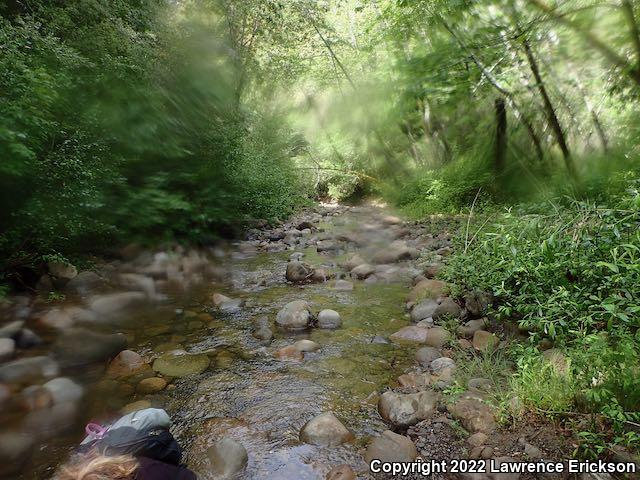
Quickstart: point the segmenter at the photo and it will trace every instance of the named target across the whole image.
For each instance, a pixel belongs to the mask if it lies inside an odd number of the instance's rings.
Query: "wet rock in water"
[[[378,407],[378,411],[383,419],[398,427],[406,427],[415,424],[432,416],[436,408],[438,400],[438,395],[434,392],[430,391],[426,391],[413,394],[402,394],[388,391],[382,394],[379,400]]]
[[[64,329],[72,327],[75,323],[69,314],[65,311],[61,309],[55,308],[45,313],[39,320],[42,325],[49,328],[60,329]]]
[[[151,402],[147,400],[140,400],[128,404],[121,408],[120,412],[124,415],[149,408],[152,406]]]
[[[459,318],[462,311],[460,307],[454,300],[449,297],[446,297],[442,299],[432,315],[434,320],[437,320],[447,316],[455,318]]]
[[[2,432],[0,435],[0,476],[6,476],[21,472],[24,464],[28,459],[32,453],[35,442],[35,438],[27,433],[9,432]]]
[[[306,339],[301,340],[297,341],[292,345],[301,352],[315,352],[321,348],[319,344],[313,341]]]
[[[477,398],[463,396],[458,400],[447,407],[453,418],[459,421],[467,431],[474,433],[478,432],[489,433],[495,430],[496,424],[492,410],[487,404]]]
[[[349,281],[340,279],[341,280],[336,280],[332,287],[334,290],[341,291],[351,291],[355,288],[354,287],[353,283]]]
[[[280,349],[275,352],[275,357],[281,360],[289,360],[300,361],[304,359],[303,353],[297,348],[293,345],[289,345]]]
[[[425,343],[427,339],[429,329],[417,326],[408,326],[402,328],[398,331],[393,334],[389,337],[391,341],[399,343]]]
[[[441,327],[433,327],[428,329],[427,330],[427,337],[424,343],[428,346],[439,348],[443,347],[450,339],[450,334],[445,328]]]
[[[129,350],[123,350],[111,361],[107,369],[107,375],[114,378],[124,377],[129,376],[142,370],[147,366],[143,358],[136,352]]]
[[[151,378],[146,378],[140,381],[137,386],[136,389],[137,392],[143,394],[151,394],[159,392],[165,389],[167,385],[167,381],[165,379],[158,377],[149,377]]]
[[[419,322],[427,318],[433,317],[439,305],[438,302],[433,299],[426,299],[414,306],[411,312],[411,320],[415,323]]]
[[[304,282],[310,279],[313,274],[314,270],[309,264],[297,261],[292,261],[287,264],[285,276],[286,280],[295,283],[299,283]]]
[[[98,295],[89,298],[88,303],[89,308],[98,315],[107,317],[116,315],[126,310],[137,307],[147,302],[147,296],[141,292],[121,292],[117,293]]]
[[[373,460],[377,459],[383,462],[411,462],[417,457],[418,453],[416,448],[411,439],[405,436],[399,435],[389,430],[385,430],[380,436],[375,438],[369,445],[365,453],[365,459],[368,464]]]
[[[51,393],[46,389],[39,385],[32,385],[25,388],[20,392],[19,399],[19,404],[25,411],[31,411],[51,407],[54,402]]]
[[[182,377],[199,374],[203,372],[209,367],[210,361],[209,357],[204,354],[189,354],[182,352],[174,352],[165,354],[155,360],[152,367],[154,371],[156,371],[163,375],[170,377]]]
[[[357,476],[353,470],[349,465],[342,465],[335,467],[330,471],[329,471],[326,477],[326,480],[357,480]]]
[[[445,282],[438,280],[433,280],[427,279],[420,282],[412,289],[408,296],[408,302],[418,302],[424,299],[430,298],[434,299],[443,296],[446,286]]]
[[[229,438],[224,438],[215,442],[207,451],[207,456],[211,465],[211,471],[215,476],[215,478],[227,479],[236,478],[238,474],[244,470],[248,463],[248,454],[245,448],[241,443]]]
[[[15,353],[16,341],[10,338],[0,338],[0,363],[10,359],[14,356]]]
[[[273,338],[274,335],[271,329],[266,325],[261,325],[254,329],[253,334],[254,337],[264,344],[269,344]]]
[[[127,342],[125,335],[119,334],[102,334],[79,328],[73,328],[65,331],[59,336],[53,346],[53,351],[64,366],[75,366],[103,361],[113,357],[126,348]]]
[[[106,285],[106,281],[96,273],[91,271],[82,271],[75,277],[68,282],[65,287],[67,291],[81,295],[86,295],[91,292],[102,288]]]
[[[469,292],[464,296],[465,307],[471,316],[477,317],[483,314],[486,310],[491,300],[491,295],[487,293],[479,291],[475,291]]]
[[[326,412],[317,416],[305,424],[301,430],[300,435],[300,440],[306,443],[318,446],[336,446],[353,439],[353,435],[340,421],[332,412]]]
[[[47,264],[47,268],[49,273],[55,280],[59,280],[65,283],[77,276],[78,274],[76,267],[71,264],[67,262],[57,261],[49,261]]]
[[[80,401],[84,394],[84,388],[68,378],[64,377],[58,377],[45,383],[42,387],[50,393],[54,405],[55,404],[60,404],[68,402],[74,403]]]
[[[329,309],[325,309],[320,311],[317,318],[317,324],[318,328],[325,329],[336,329],[341,327],[342,321],[339,313],[333,310]]]
[[[55,404],[49,408],[32,411],[24,418],[24,427],[25,431],[43,440],[53,438],[74,428],[78,413],[78,406],[73,402],[66,402]]]
[[[123,273],[118,276],[119,283],[125,288],[143,292],[147,297],[151,299],[155,298],[156,294],[155,282],[154,282],[153,278],[140,274],[134,273]]]
[[[441,351],[436,348],[432,347],[422,347],[417,351],[415,356],[416,360],[421,366],[425,367],[429,367],[434,360],[442,357]]]
[[[452,373],[456,367],[455,361],[453,359],[446,357],[441,357],[432,361],[430,367],[432,372],[436,375],[441,375],[446,372]]]
[[[362,280],[367,278],[371,276],[375,272],[375,268],[369,264],[362,264],[357,266],[350,271],[351,278]]]
[[[231,298],[222,294],[218,293],[215,293],[212,295],[212,299],[214,306],[219,307],[222,303],[227,302],[232,300]]]
[[[493,334],[489,332],[482,330],[478,330],[474,333],[472,342],[474,348],[479,351],[485,352],[494,350],[499,344],[499,339]]]
[[[229,299],[219,304],[218,309],[222,312],[227,314],[231,314],[238,313],[242,309],[243,303],[243,299]]]
[[[24,326],[24,321],[20,320],[16,320],[6,324],[0,327],[0,338],[11,338],[15,339]]]
[[[30,329],[24,328],[18,334],[15,339],[16,347],[22,349],[26,349],[43,344],[43,340],[36,334]]]
[[[29,383],[40,378],[50,378],[59,375],[59,365],[52,359],[45,356],[38,356],[19,359],[4,364],[0,366],[0,382],[9,383]]]
[[[301,300],[297,300],[288,303],[278,313],[276,319],[276,324],[281,328],[292,331],[303,330],[309,327],[312,318],[308,302]]]
[[[467,338],[472,338],[476,331],[483,329],[486,325],[487,319],[483,317],[482,319],[474,320],[469,321],[462,325],[458,327],[457,333],[461,336]]]

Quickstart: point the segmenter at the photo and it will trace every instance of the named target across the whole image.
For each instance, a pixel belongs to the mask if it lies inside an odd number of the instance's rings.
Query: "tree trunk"
[[[495,170],[499,173],[503,171],[506,163],[507,143],[507,118],[506,107],[504,98],[500,97],[495,99],[496,129],[496,139],[495,162]]]
[[[514,95],[497,81],[497,80],[474,53],[468,49],[466,45],[462,40],[445,20],[441,15],[438,18],[445,28],[453,37],[458,43],[462,49],[468,52],[471,58],[484,76],[495,89],[505,97],[508,105],[512,108],[517,119],[525,126],[530,137],[535,147],[539,161],[544,161],[544,153],[541,142],[534,128],[532,123],[521,108],[520,108],[515,100]]]
[[[571,155],[566,140],[565,136],[557,116],[544,84],[536,61],[534,57],[528,41],[525,39],[523,43],[527,59],[532,72],[536,81],[537,86],[543,102],[549,123],[553,131],[557,141],[562,151],[566,167],[571,176],[575,176],[575,169]]]

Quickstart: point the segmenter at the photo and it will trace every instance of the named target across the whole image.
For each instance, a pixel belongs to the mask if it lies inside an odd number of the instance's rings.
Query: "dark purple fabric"
[[[139,466],[135,474],[135,480],[197,480],[196,475],[186,467],[173,465],[156,460],[144,457],[137,457]]]

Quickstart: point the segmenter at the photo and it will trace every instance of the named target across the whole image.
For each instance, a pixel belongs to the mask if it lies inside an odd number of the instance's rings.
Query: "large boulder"
[[[126,348],[127,340],[125,336],[121,334],[103,334],[94,332],[80,328],[72,328],[63,332],[58,338],[53,346],[53,351],[64,366],[77,366],[96,362],[100,362],[113,357]]]
[[[411,439],[405,436],[399,435],[389,430],[385,430],[380,436],[375,438],[369,445],[365,453],[365,459],[368,464],[373,460],[379,460],[382,462],[412,462],[418,455],[417,450]]]
[[[300,435],[300,440],[306,443],[318,446],[337,446],[354,438],[352,433],[344,426],[332,412],[326,412],[317,416],[306,423],[301,430]]]
[[[209,357],[204,354],[188,354],[185,352],[177,352],[173,351],[159,357],[154,361],[152,366],[153,370],[165,376],[172,377],[184,377],[199,374],[203,372],[209,367],[210,361]]]
[[[287,280],[294,283],[299,283],[304,282],[310,279],[313,275],[314,271],[313,267],[306,263],[298,261],[292,261],[287,264],[286,273],[285,275]]]
[[[360,256],[356,254],[355,254],[351,256],[350,256],[344,264],[344,266],[347,270],[351,271],[352,270],[358,266],[364,264],[366,264],[366,261]]]
[[[382,418],[397,427],[405,427],[413,425],[432,416],[436,408],[438,400],[438,395],[432,391],[426,391],[413,394],[402,394],[388,391],[381,395],[378,404],[378,410]]]
[[[279,327],[290,331],[303,330],[309,327],[312,320],[309,303],[303,300],[297,300],[288,303],[279,311],[276,317],[276,323]]]
[[[248,454],[244,446],[240,443],[230,438],[224,438],[215,442],[207,451],[207,456],[211,465],[211,472],[216,478],[227,479],[236,478],[246,467],[248,463]]]
[[[89,298],[88,303],[89,308],[98,315],[108,317],[117,315],[125,311],[139,306],[143,304],[147,301],[147,294],[140,292],[122,292],[116,293],[97,295]]]

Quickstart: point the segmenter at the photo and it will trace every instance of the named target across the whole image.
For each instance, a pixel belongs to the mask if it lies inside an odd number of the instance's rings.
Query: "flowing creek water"
[[[167,351],[182,349],[191,354],[205,354],[210,360],[209,366],[202,374],[171,379],[168,388],[156,394],[136,394],[135,385],[141,378],[154,375],[151,370],[122,380],[104,377],[104,363],[64,370],[62,374],[81,384],[86,390],[74,427],[39,440],[18,478],[48,478],[57,464],[66,458],[83,435],[83,425],[89,420],[111,418],[126,404],[149,405],[166,408],[175,422],[172,430],[186,450],[186,463],[206,477],[206,448],[216,439],[226,435],[241,442],[249,453],[249,463],[243,479],[322,479],[334,465],[346,463],[362,473],[367,471],[361,452],[369,438],[387,429],[376,410],[377,394],[413,364],[415,350],[377,341],[408,324],[403,305],[415,270],[409,262],[399,262],[376,280],[354,281],[353,291],[334,290],[330,282],[297,285],[285,282],[284,271],[293,248],[278,252],[266,252],[255,248],[257,241],[232,245],[214,260],[228,272],[223,281],[199,283],[185,291],[165,289],[166,299],[118,319],[117,323],[101,329],[125,333],[130,348],[149,361]],[[331,210],[315,224],[325,239],[354,234],[361,240],[358,245],[344,241],[338,249],[318,254],[315,245],[297,245],[295,251],[304,252],[304,261],[344,275],[338,265],[351,253],[385,249],[398,235],[398,228],[380,221],[386,213],[374,207]],[[278,311],[291,300],[311,301],[313,311],[332,308],[341,314],[343,325],[337,330],[314,329],[301,333],[288,333],[274,328],[273,321]],[[299,441],[300,428],[314,416],[327,411],[333,412],[355,434],[355,440],[336,447],[317,447]],[[306,353],[302,362],[278,360],[273,352],[301,338],[311,339],[322,347],[316,352]],[[276,335],[270,345],[261,344],[252,334],[253,319],[266,314]],[[245,302],[238,312],[223,313],[211,305],[214,291]],[[2,431],[19,427],[23,414],[6,414]]]

